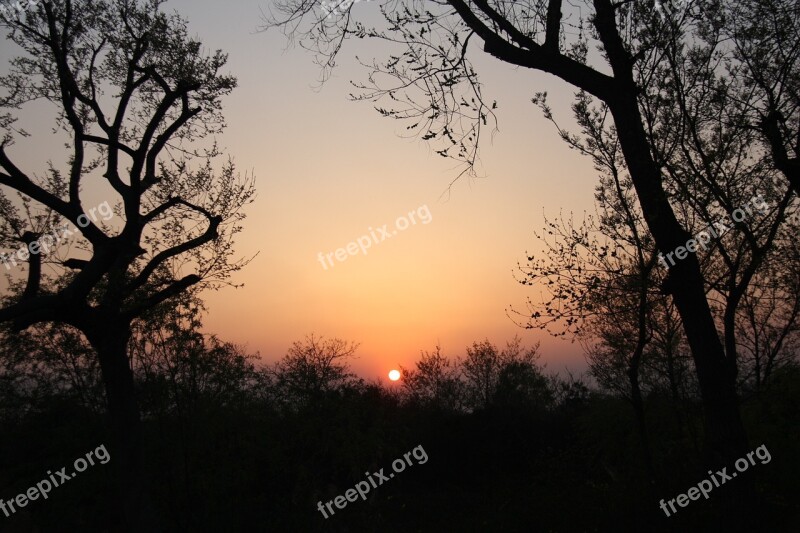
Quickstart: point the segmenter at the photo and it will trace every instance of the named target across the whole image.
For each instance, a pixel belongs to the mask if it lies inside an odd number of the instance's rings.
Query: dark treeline
[[[391,387],[360,379],[347,366],[358,346],[341,340],[310,336],[293,344],[281,361],[269,366],[239,347],[200,332],[201,301],[186,297],[179,306],[162,306],[137,323],[129,346],[144,422],[146,478],[167,531],[532,531],[593,531],[664,530],[657,501],[671,498],[707,477],[701,461],[702,423],[698,391],[680,375],[681,391],[676,398],[668,375],[655,363],[644,373],[646,417],[655,479],[649,479],[630,401],[604,381],[596,360],[591,375],[558,377],[542,367],[537,347],[525,348],[519,338],[499,347],[487,341],[473,343],[461,357],[447,357],[439,347],[422,353],[414,368],[402,370],[402,381]],[[51,327],[3,337],[0,358],[0,443],[2,454],[0,496],[7,500],[109,439],[101,375],[90,348],[73,330]],[[800,468],[797,458],[800,369],[789,357],[757,394],[744,395],[742,409],[753,447],[766,443],[774,462],[752,466],[763,502],[765,531],[790,530],[794,502],[774,496],[792,494]],[[110,502],[113,453],[109,465],[94,467],[4,521],[3,531],[104,531],[115,528]],[[317,501],[328,502],[381,468],[390,473],[392,461],[422,445],[430,460],[410,468],[326,520],[317,509]],[[710,500],[694,502],[669,520],[675,531],[702,530],[711,507],[717,504],[712,493]]]

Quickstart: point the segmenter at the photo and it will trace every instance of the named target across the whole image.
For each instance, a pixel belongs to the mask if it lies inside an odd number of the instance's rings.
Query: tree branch
[[[541,46],[515,29],[509,35],[524,43],[527,49],[523,49],[511,44],[490,28],[469,8],[464,0],[448,0],[462,19],[484,42],[485,52],[505,62],[538,70],[552,74],[604,101],[610,101],[614,94],[614,79],[568,57]],[[484,0],[475,0],[479,8],[483,4],[488,10],[493,11]]]
[[[191,274],[175,282],[168,287],[152,295],[140,303],[133,306],[124,312],[123,315],[127,320],[132,320],[147,310],[155,307],[169,298],[177,295],[194,285],[200,282],[202,278],[195,274]]]
[[[159,253],[148,263],[142,271],[126,288],[127,292],[132,292],[144,285],[152,274],[161,263],[170,258],[195,248],[213,240],[218,236],[218,228],[222,221],[222,217],[214,215],[205,209],[190,203],[181,198],[177,197],[171,199],[144,216],[145,223],[149,223],[169,209],[178,205],[183,205],[203,214],[209,221],[209,226],[203,234]]]
[[[552,52],[558,53],[560,34],[560,29],[562,14],[561,10],[562,0],[549,0],[547,15],[545,40],[544,47]]]

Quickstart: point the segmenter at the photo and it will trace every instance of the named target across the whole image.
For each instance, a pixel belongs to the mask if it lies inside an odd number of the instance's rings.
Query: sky
[[[412,367],[422,350],[433,350],[438,342],[448,356],[463,356],[468,345],[486,338],[500,346],[518,334],[527,346],[541,340],[542,360],[550,371],[583,370],[586,366],[580,345],[515,325],[506,313],[510,307],[526,311],[526,297],[534,297],[539,289],[519,285],[514,275],[527,252],[542,249],[535,236],[547,216],[592,211],[596,175],[589,160],[569,149],[531,100],[537,91],[548,91],[557,118],[570,126],[573,89],[551,76],[502,64],[473,47],[471,57],[480,75],[485,98],[498,101],[498,131],[481,146],[481,178],[462,177],[450,186],[461,170],[417,138],[403,138],[407,124],[381,117],[369,103],[348,101],[352,80],[363,80],[367,72],[353,58],[386,58],[386,49],[367,41],[347,42],[331,79],[319,88],[320,71],[309,52],[289,45],[280,31],[259,32],[262,11],[270,10],[270,0],[173,0],[165,5],[189,19],[190,29],[211,50],[220,48],[229,54],[227,70],[238,78],[239,86],[223,104],[228,128],[217,140],[241,171],[255,174],[258,198],[249,208],[236,248],[239,256],[256,258],[232,280],[245,286],[203,294],[209,310],[204,328],[261,355],[267,363],[281,358],[292,343],[312,333],[361,343],[351,367],[364,378],[385,380],[390,368]],[[35,135],[15,145],[17,159],[43,171],[42,146],[56,147],[48,138],[52,110],[33,108],[20,118]],[[372,233],[371,248],[337,261],[336,250]],[[378,12],[375,1],[354,4],[352,14],[373,20]],[[3,40],[0,55],[3,65],[12,51]],[[100,203],[108,191],[86,191]],[[412,211],[417,222],[402,230],[405,219]],[[382,226],[386,225],[391,237],[380,241]]]

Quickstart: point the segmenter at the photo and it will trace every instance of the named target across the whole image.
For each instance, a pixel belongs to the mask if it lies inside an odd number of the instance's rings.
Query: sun
[[[393,381],[397,381],[401,378],[401,373],[397,370],[391,370],[388,375],[390,380]]]

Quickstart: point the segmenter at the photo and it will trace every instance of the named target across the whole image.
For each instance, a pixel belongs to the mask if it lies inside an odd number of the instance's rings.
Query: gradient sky
[[[484,85],[484,97],[498,100],[499,131],[482,145],[483,179],[461,178],[448,193],[448,186],[458,173],[453,161],[440,158],[421,140],[400,138],[407,124],[381,117],[368,103],[349,102],[350,80],[362,80],[366,72],[353,61],[356,54],[365,59],[385,57],[385,49],[370,41],[348,42],[332,79],[319,91],[316,87],[320,72],[307,51],[289,47],[281,32],[257,33],[261,10],[270,9],[270,0],[174,0],[166,5],[189,19],[191,30],[211,49],[221,48],[229,54],[228,71],[238,77],[239,86],[224,104],[228,127],[220,141],[242,170],[256,174],[258,197],[251,207],[236,249],[243,256],[259,255],[234,279],[246,287],[204,294],[209,308],[205,329],[260,353],[267,362],[281,357],[291,343],[311,333],[361,342],[353,368],[366,378],[384,377],[396,365],[412,366],[422,350],[432,350],[439,341],[446,355],[463,355],[467,344],[487,338],[500,346],[518,333],[528,345],[541,340],[543,359],[551,370],[583,370],[585,365],[579,345],[517,327],[505,314],[509,305],[524,311],[526,297],[537,290],[519,285],[513,277],[517,262],[540,247],[532,233],[542,227],[544,215],[592,210],[595,175],[590,162],[568,148],[530,100],[536,91],[548,90],[556,116],[569,126],[573,89],[550,76],[504,65],[487,57],[474,45],[472,57]],[[330,253],[385,223],[392,227],[396,218],[427,204],[433,220],[428,224],[418,224],[325,271],[318,259],[318,252]],[[14,148],[20,159],[42,168],[40,152],[47,126],[40,122],[33,138],[22,140]],[[375,17],[376,2],[360,2],[352,8],[356,16]],[[52,114],[23,116],[21,124],[40,121]],[[9,57],[8,42],[0,46],[0,60]],[[89,191],[102,201],[103,193]]]

